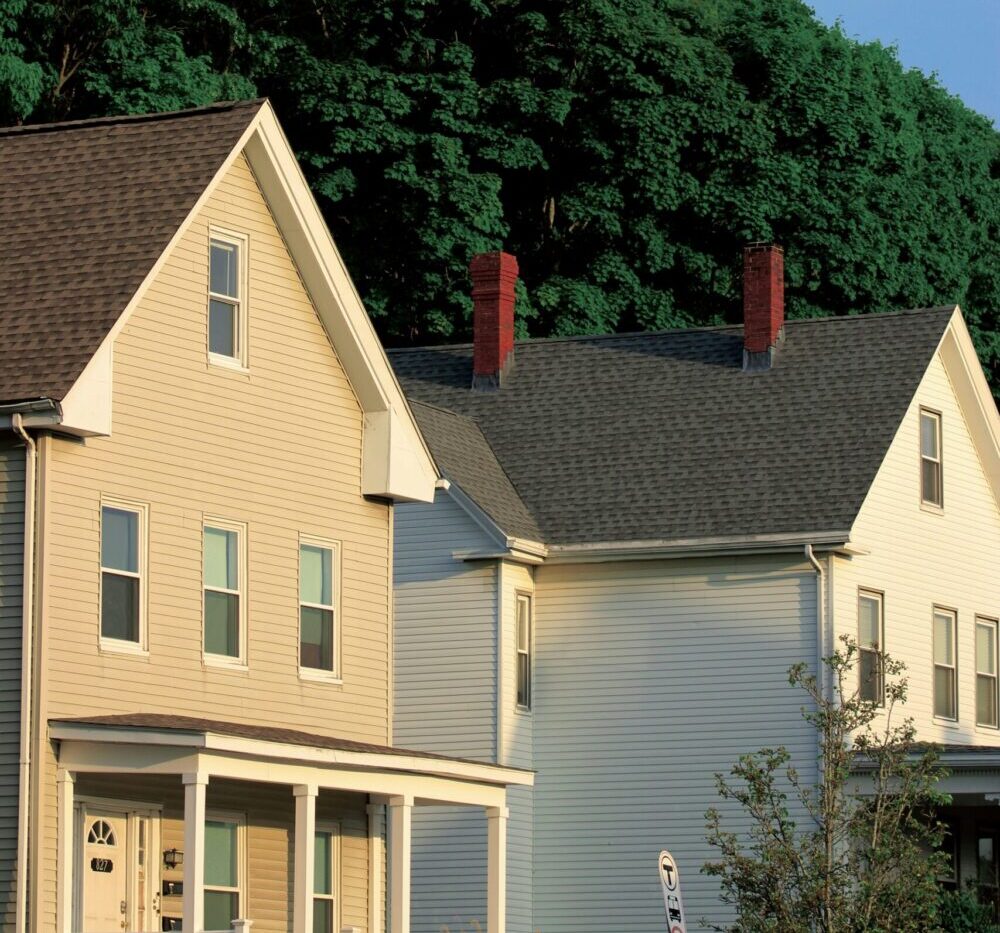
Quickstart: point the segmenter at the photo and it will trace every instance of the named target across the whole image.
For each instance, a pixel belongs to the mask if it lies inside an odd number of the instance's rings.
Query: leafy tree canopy
[[[0,119],[7,123],[179,108],[258,94],[271,96],[370,310],[387,343],[422,343],[467,338],[471,320],[466,267],[473,252],[502,246],[517,255],[522,271],[520,332],[536,335],[587,333],[739,320],[739,248],[750,239],[775,240],[785,245],[788,314],[803,317],[957,302],[963,306],[994,388],[1000,383],[1000,133],[927,76],[901,67],[892,49],[856,42],[819,22],[800,0],[235,0],[0,0]]]

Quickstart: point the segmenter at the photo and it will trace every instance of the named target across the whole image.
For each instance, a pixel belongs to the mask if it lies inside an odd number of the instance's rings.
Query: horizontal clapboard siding
[[[884,592],[886,651],[906,665],[910,688],[905,713],[915,719],[921,739],[952,744],[1000,745],[998,730],[975,725],[975,615],[1000,619],[1000,512],[940,357],[934,357],[869,492],[852,533],[852,541],[863,553],[849,560],[837,560],[834,571],[836,632],[858,638],[858,588],[869,588]],[[935,604],[958,611],[957,643],[959,715],[958,723],[936,722],[933,716],[933,660],[932,615]],[[919,417],[921,405],[942,413],[944,508],[940,513],[920,507]]]
[[[661,933],[665,922],[655,863],[658,850],[669,847],[681,866],[689,929],[702,917],[723,921],[715,882],[699,874],[702,864],[714,854],[705,844],[705,810],[717,802],[712,774],[728,771],[740,754],[769,745],[786,744],[804,775],[815,774],[815,737],[800,719],[803,697],[787,685],[788,666],[815,658],[815,574],[807,567],[771,558],[646,562],[539,567],[536,571],[536,660],[534,734],[534,925],[545,933],[598,933],[610,929],[641,933]],[[736,831],[746,824],[726,810],[728,826]]]
[[[0,440],[0,929],[13,929],[15,916],[15,880],[18,827],[21,655],[24,527],[25,449],[6,440]]]

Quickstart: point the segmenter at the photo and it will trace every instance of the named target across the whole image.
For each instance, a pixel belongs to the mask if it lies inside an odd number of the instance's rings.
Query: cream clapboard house
[[[400,506],[395,521],[395,739],[403,745],[538,770],[535,787],[512,789],[508,864],[509,930],[519,933],[659,933],[666,923],[655,858],[664,846],[679,860],[688,925],[723,917],[714,880],[699,873],[713,853],[705,844],[705,809],[717,802],[713,779],[746,752],[784,743],[805,777],[816,772],[816,738],[800,717],[801,696],[786,684],[789,665],[828,654],[843,634],[906,662],[920,737],[944,745],[954,849],[952,884],[979,878],[981,896],[999,906],[1000,738],[997,710],[997,631],[1000,603],[1000,419],[957,307],[783,323],[783,256],[778,248],[754,247],[745,254],[745,327],[517,342],[512,339],[516,261],[505,253],[478,257],[472,263],[475,345],[392,351],[389,356],[448,485],[431,503]],[[414,931],[469,930],[486,908],[481,854],[487,826],[480,815],[428,810],[415,823]],[[881,692],[868,650],[860,685],[873,700]]]
[[[432,499],[438,474],[269,104],[261,101],[155,116],[0,130],[0,669],[0,922],[5,930],[102,933],[180,929],[194,933],[252,922],[253,933],[381,931],[387,919],[393,933],[409,930],[410,812],[427,803],[476,809],[489,822],[490,933],[504,928],[506,785],[531,783],[527,772],[392,748],[391,571],[394,504]]]

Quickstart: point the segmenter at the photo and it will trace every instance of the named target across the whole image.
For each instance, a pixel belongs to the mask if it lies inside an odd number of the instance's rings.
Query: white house
[[[513,342],[515,260],[502,252],[474,259],[475,344],[393,351],[390,358],[443,477],[433,504],[400,504],[395,513],[395,741],[404,746],[537,770],[535,787],[509,791],[508,928],[513,933],[660,933],[665,921],[656,872],[656,852],[667,846],[679,860],[689,921],[722,916],[716,882],[699,871],[712,852],[705,843],[705,809],[718,802],[712,778],[749,750],[784,743],[805,775],[815,771],[816,739],[799,715],[803,697],[786,684],[789,665],[829,653],[844,632],[907,663],[920,737],[944,745],[954,800],[955,881],[980,877],[983,895],[997,904],[997,850],[1000,840],[1000,738],[997,715],[997,621],[1000,614],[1000,419],[958,307],[784,322],[782,250],[757,245],[745,251],[745,327]],[[413,896],[415,933],[467,930],[485,915],[482,815],[427,810],[415,819]],[[878,675],[865,679],[864,689],[879,695]]]

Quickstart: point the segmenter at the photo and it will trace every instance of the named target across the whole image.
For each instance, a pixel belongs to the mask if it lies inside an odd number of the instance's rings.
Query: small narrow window
[[[101,638],[113,642],[141,646],[143,635],[143,599],[145,507],[116,504],[103,504],[101,515]]]
[[[953,720],[957,720],[956,633],[957,616],[954,611],[935,608],[933,619],[934,691],[934,716]]]
[[[1000,724],[998,717],[998,624],[997,620],[977,619],[976,624],[976,696],[977,724],[997,728]]]
[[[941,414],[921,409],[920,416],[921,489],[921,498],[924,503],[939,507],[943,506],[942,455]]]
[[[336,663],[335,556],[336,546],[302,542],[300,548],[300,667],[334,673]]]
[[[243,661],[244,656],[244,611],[242,591],[243,581],[243,528],[234,525],[211,522],[204,526],[204,650],[206,655],[231,663]]]
[[[242,819],[234,817],[208,818],[205,824],[204,855],[204,929],[209,930],[230,930],[233,920],[241,918],[243,860],[241,856],[242,834]]]
[[[340,928],[337,921],[338,907],[338,844],[339,833],[332,827],[325,827],[317,830],[315,837],[313,920],[313,933],[334,933]]]
[[[241,366],[245,365],[245,301],[243,293],[245,241],[240,238],[213,234],[210,240],[208,323],[208,351],[213,362]]]
[[[518,706],[529,710],[531,706],[531,691],[532,659],[531,655],[532,639],[531,627],[532,623],[532,608],[531,597],[520,593],[517,597],[516,613],[516,650],[517,678],[516,701]]]
[[[860,591],[859,596],[859,694],[861,699],[880,705],[884,705],[884,692],[881,654],[884,650],[883,645],[883,598],[881,594],[870,591]]]

